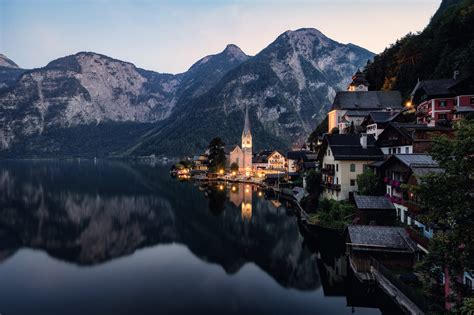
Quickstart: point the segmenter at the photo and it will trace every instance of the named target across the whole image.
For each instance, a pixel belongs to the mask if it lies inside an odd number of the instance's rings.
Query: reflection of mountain
[[[188,183],[180,183],[169,178],[166,168],[116,163],[24,162],[4,162],[0,168],[0,260],[6,259],[20,247],[30,247],[45,250],[52,256],[81,265],[89,265],[102,263],[114,258],[130,254],[142,247],[173,242],[183,243],[200,259],[221,265],[228,273],[237,272],[246,262],[253,262],[268,273],[281,285],[301,289],[314,289],[320,286],[315,257],[302,246],[303,241],[295,221],[276,209],[267,201],[254,196],[252,203],[252,215],[250,220],[243,220],[240,209],[228,201],[220,214],[211,213],[208,209],[209,202],[199,190]]]

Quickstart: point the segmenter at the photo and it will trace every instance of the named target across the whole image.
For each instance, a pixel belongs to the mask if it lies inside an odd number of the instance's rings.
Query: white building
[[[241,138],[241,147],[236,145],[229,155],[229,165],[236,163],[239,167],[239,172],[249,174],[252,172],[252,137],[250,129],[250,123],[248,113],[248,108],[246,108],[244,126]]]
[[[332,134],[325,135],[319,156],[321,163],[322,181],[323,191],[322,196],[329,199],[342,200],[349,199],[352,194],[358,190],[357,181],[357,175],[361,174],[367,165],[375,161],[383,160],[383,152],[375,146],[375,140],[373,136],[367,136],[366,134],[356,135],[344,134],[346,135]]]

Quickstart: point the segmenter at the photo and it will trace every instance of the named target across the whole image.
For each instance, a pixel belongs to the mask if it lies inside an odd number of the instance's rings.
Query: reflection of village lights
[[[231,188],[232,192],[234,192],[238,189],[237,188],[236,186],[232,186]]]
[[[259,198],[260,197],[264,196],[263,195],[263,194],[260,190],[258,193]]]
[[[245,191],[247,193],[249,193],[250,192],[249,188],[246,188]]]
[[[222,185],[219,185],[219,190],[224,190],[224,185],[220,184]]]
[[[241,209],[241,215],[244,220],[249,221],[251,221],[250,220],[252,216],[252,206],[251,202],[245,203],[246,202],[242,202]]]

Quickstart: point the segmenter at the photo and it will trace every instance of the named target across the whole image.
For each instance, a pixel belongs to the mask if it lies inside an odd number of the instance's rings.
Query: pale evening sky
[[[229,43],[237,44],[246,54],[254,55],[271,43],[283,31],[309,27],[318,29],[330,38],[343,43],[353,43],[377,53],[382,52],[384,48],[409,32],[421,31],[439,6],[441,0],[275,0],[201,0],[177,0],[171,1],[133,0],[0,0],[0,51],[24,68],[40,67],[59,57],[82,51],[94,51],[115,58],[131,62],[140,67],[154,71],[176,73],[185,71],[196,61],[206,55],[218,53]]]

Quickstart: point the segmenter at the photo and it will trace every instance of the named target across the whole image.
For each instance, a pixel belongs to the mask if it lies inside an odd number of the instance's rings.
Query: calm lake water
[[[84,161],[80,162],[52,161],[41,162],[23,161],[0,161],[0,311],[2,315],[25,314],[247,314],[255,313],[276,314],[362,314],[399,313],[389,299],[378,291],[367,291],[352,278],[345,262],[343,240],[329,235],[307,235],[299,225],[297,218],[284,203],[262,193],[255,187],[243,185],[204,187],[170,178],[168,166]]]

